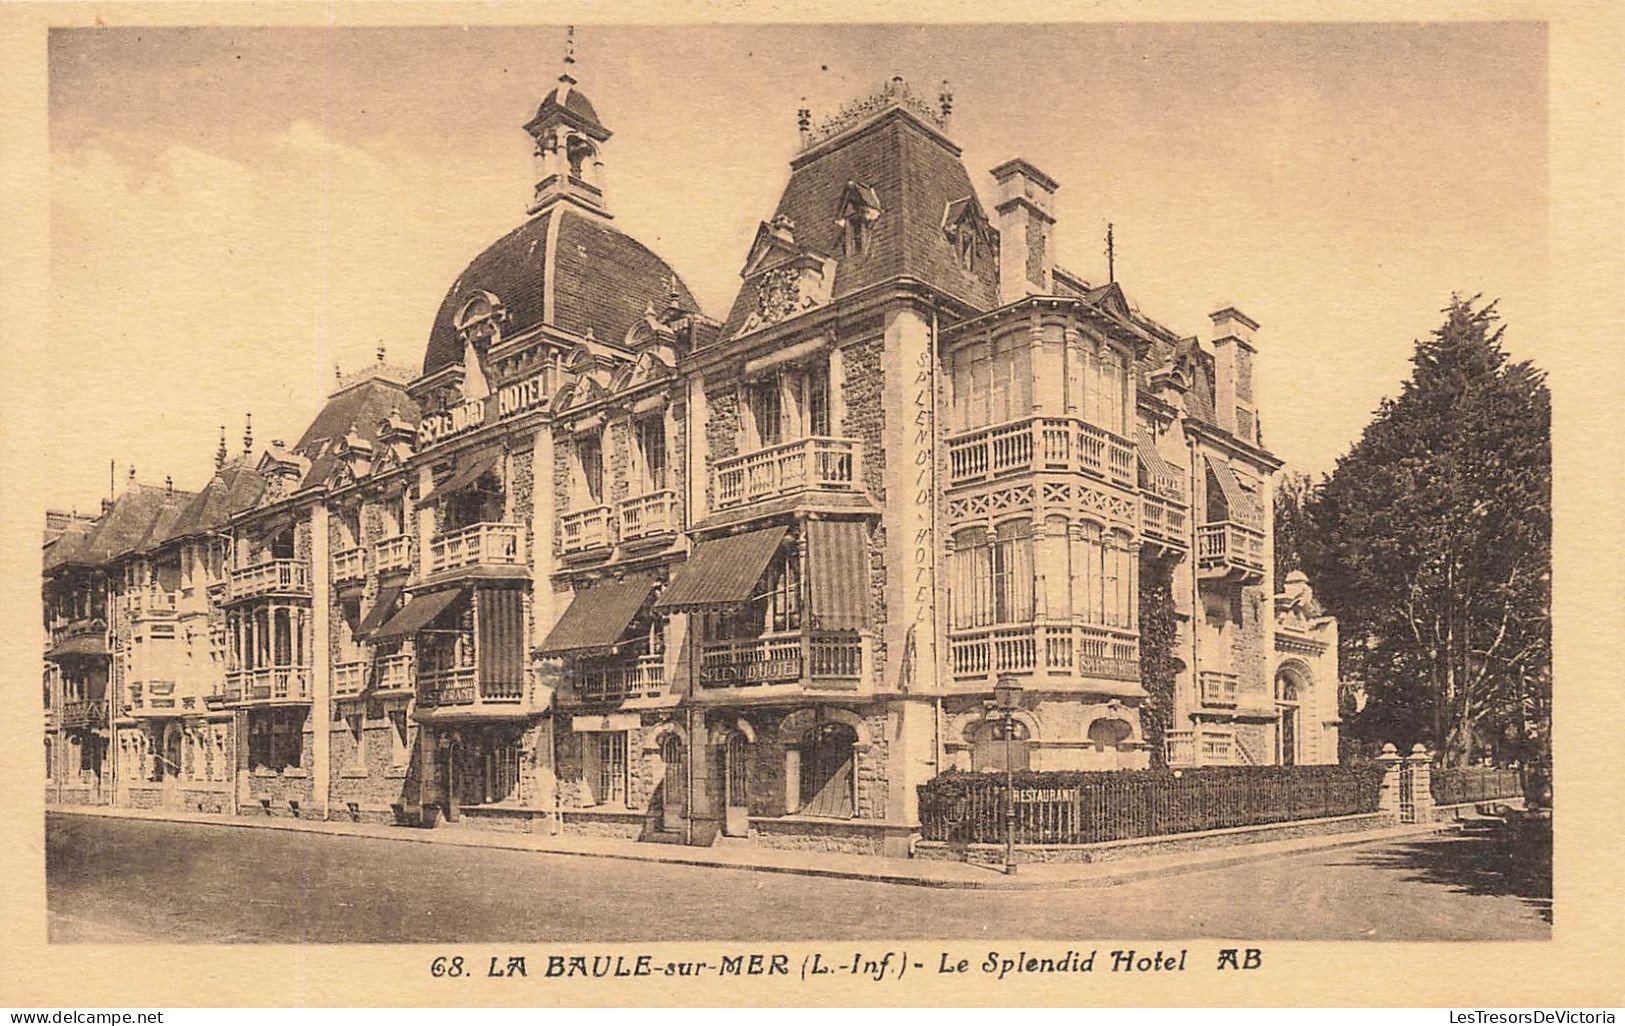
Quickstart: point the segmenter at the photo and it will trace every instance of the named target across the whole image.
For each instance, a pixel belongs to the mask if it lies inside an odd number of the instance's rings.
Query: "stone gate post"
[[[1421,823],[1433,822],[1433,801],[1431,793],[1430,774],[1432,755],[1421,743],[1417,743],[1405,760],[1412,774],[1412,798],[1415,821]]]
[[[1403,760],[1392,743],[1384,745],[1376,760],[1384,767],[1384,775],[1380,786],[1379,809],[1396,823],[1401,822],[1400,779],[1400,767]]]

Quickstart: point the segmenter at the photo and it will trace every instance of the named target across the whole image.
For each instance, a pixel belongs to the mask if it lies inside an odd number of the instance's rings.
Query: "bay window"
[[[967,528],[955,534],[952,575],[954,627],[959,628],[1032,621],[1034,611],[1033,531],[1030,520],[1004,522],[991,532],[981,527]]]

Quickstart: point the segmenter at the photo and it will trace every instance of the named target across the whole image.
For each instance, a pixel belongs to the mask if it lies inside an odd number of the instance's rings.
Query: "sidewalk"
[[[761,848],[748,845],[702,848],[598,838],[493,832],[458,826],[432,829],[306,820],[237,817],[162,810],[47,805],[48,814],[192,823],[227,829],[274,830],[370,838],[403,842],[527,851],[552,855],[568,855],[957,889],[1040,890],[1109,886],[1149,878],[1215,869],[1252,861],[1422,836],[1454,828],[1452,823],[1417,824],[1378,830],[1302,838],[1099,863],[1023,863],[1015,876],[1005,876],[997,866]]]

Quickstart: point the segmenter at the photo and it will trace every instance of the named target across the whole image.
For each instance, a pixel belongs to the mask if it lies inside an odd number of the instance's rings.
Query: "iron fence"
[[[1363,766],[1214,766],[1171,771],[1025,772],[1014,775],[1014,839],[1017,844],[1079,844],[1374,812],[1378,809],[1382,769]],[[995,844],[1004,842],[1007,795],[1004,774],[949,772],[919,787],[919,813],[924,840]]]
[[[1522,776],[1519,769],[1489,766],[1435,767],[1430,770],[1430,790],[1434,805],[1444,806],[1519,797],[1523,795]]]

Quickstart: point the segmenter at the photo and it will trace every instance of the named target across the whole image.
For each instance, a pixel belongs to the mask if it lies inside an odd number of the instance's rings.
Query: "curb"
[[[1246,863],[1408,839],[1458,829],[1460,824],[1449,820],[1381,831],[1305,838],[1263,851],[1263,844],[1214,849],[1208,858],[1195,854],[1144,857],[1113,862],[1076,864],[1091,870],[1078,876],[1043,878],[996,875],[996,867],[987,867],[987,879],[940,876],[882,868],[866,869],[825,866],[738,862],[703,856],[680,856],[655,850],[602,851],[540,847],[513,840],[498,832],[480,832],[474,837],[458,837],[452,832],[400,828],[400,833],[366,833],[296,820],[260,821],[245,817],[186,817],[89,806],[45,806],[48,815],[174,823],[254,830],[265,830],[423,844],[516,851],[552,856],[567,856],[836,879],[941,889],[1019,891],[1100,888],[1148,879],[1220,869]],[[970,863],[944,862],[935,865],[961,867]],[[1062,865],[1057,863],[1031,863],[1027,866]]]

